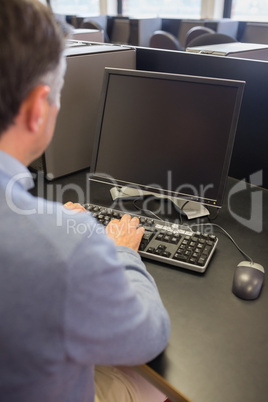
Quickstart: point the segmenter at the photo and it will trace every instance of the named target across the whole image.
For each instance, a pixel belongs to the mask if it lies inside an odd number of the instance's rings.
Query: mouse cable
[[[156,214],[152,211],[148,209],[142,208],[137,205],[137,202],[141,199],[137,198],[133,200],[133,206],[138,210],[145,213],[146,214],[150,213],[150,214],[156,218],[161,221],[164,221],[164,219],[163,219]],[[156,196],[155,198],[157,198]]]
[[[210,215],[207,217],[209,222],[216,220],[220,212],[220,208],[218,208],[215,215],[212,217]]]
[[[147,214],[149,213],[158,219],[158,220],[165,221],[165,219],[163,219],[149,209],[143,208],[138,206],[137,203],[137,202],[141,200],[141,198],[139,197],[138,197],[133,200],[133,204],[136,209]],[[189,202],[189,200],[188,200],[181,206],[183,207],[177,208],[179,207],[175,206],[176,212],[178,212],[179,216],[179,224],[182,225],[183,225],[182,213],[186,213],[184,212],[184,208]],[[142,198],[142,200],[146,200],[144,199],[149,198],[157,200],[165,200],[153,195],[154,196],[149,195],[149,196],[142,197]],[[172,203],[174,206],[173,200]]]
[[[145,214],[149,214],[148,213],[152,215],[159,220],[165,222],[165,219],[164,219],[160,217],[155,213],[149,209],[143,208],[137,205],[137,202],[140,201],[141,198],[137,198],[133,200],[133,206],[138,210],[145,213]],[[176,211],[179,213],[179,224],[182,225],[183,225],[182,214],[184,206],[190,201],[186,201],[183,205],[183,207]],[[144,197],[143,198],[142,200],[144,200],[147,198],[149,198],[157,200],[161,200],[162,199],[156,196],[150,196],[152,195]],[[163,199],[164,201],[166,200],[164,199]],[[176,206],[175,208],[177,209]]]
[[[220,229],[231,241],[242,255],[253,264],[254,263],[251,257],[242,250],[238,245],[231,235],[223,228],[219,225],[214,223],[201,223],[197,224],[193,224],[192,226],[198,225],[199,226],[214,226]]]

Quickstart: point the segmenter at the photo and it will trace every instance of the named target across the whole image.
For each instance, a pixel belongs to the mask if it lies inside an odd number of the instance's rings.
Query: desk
[[[138,371],[153,382],[159,380],[158,387],[165,391],[172,401],[190,400],[194,402],[266,402],[268,397],[267,373],[268,369],[268,325],[266,316],[268,307],[268,289],[265,285],[258,300],[252,301],[244,301],[237,298],[231,292],[232,280],[235,267],[244,258],[226,236],[217,230],[215,231],[220,240],[216,251],[205,274],[200,274],[178,269],[168,268],[157,262],[145,261],[148,270],[153,276],[157,284],[164,303],[170,315],[172,328],[170,342],[164,353],[146,366],[137,367]],[[257,225],[261,233],[255,232],[242,224],[243,219],[249,219],[251,193],[250,189],[234,193],[230,198],[229,208],[228,201],[231,191],[235,191],[238,181],[229,178],[226,194],[225,204],[215,223],[219,224],[232,235],[242,249],[268,270],[267,246],[268,208],[268,190],[255,189],[254,193],[259,205],[254,214],[251,225],[256,224],[259,216],[263,228]],[[84,173],[69,176],[46,184],[47,196],[65,202],[70,198],[74,201],[84,202],[78,195],[87,190],[87,181]],[[107,191],[100,187],[90,193],[93,202],[107,201]],[[72,188],[71,183],[75,183],[82,191],[77,193],[77,188]],[[66,186],[66,192],[59,191],[60,186]],[[58,188],[57,195],[50,190]]]
[[[187,47],[186,51],[189,52],[222,56],[227,56],[239,58],[253,59],[257,60],[261,60],[268,61],[268,45],[256,43],[250,43],[232,42],[230,43],[223,43],[208,45],[199,46],[191,47]]]

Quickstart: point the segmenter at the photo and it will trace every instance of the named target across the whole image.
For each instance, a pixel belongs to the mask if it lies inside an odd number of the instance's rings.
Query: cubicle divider
[[[53,138],[49,146],[45,151],[41,159],[34,161],[31,166],[33,169],[44,170],[47,179],[51,180],[89,167],[91,160],[91,156],[94,142],[99,100],[101,92],[104,72],[105,67],[135,68],[136,61],[135,57],[136,53],[134,48],[118,46],[107,44],[74,41],[70,41],[69,47],[65,50],[67,63],[67,69],[65,77],[65,82],[61,96],[61,108],[58,117]]]
[[[251,175],[257,172],[262,172],[262,183],[256,183],[268,189],[268,159],[267,155],[268,145],[268,62],[264,61],[252,60],[220,56],[186,53],[188,52],[173,51],[145,48],[136,48],[136,68],[140,70],[144,70],[213,77],[246,81],[245,89],[238,124],[236,136],[231,163],[229,171],[229,175],[238,179],[245,179],[248,181]],[[189,153],[189,158],[191,158],[191,150],[184,150]]]

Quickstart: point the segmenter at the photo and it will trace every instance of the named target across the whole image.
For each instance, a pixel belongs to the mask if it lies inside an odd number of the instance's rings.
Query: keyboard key
[[[156,237],[157,240],[162,241],[164,236],[164,234],[163,233],[159,233]]]
[[[169,242],[171,238],[169,235],[165,235],[163,238],[164,243],[165,242]]]
[[[212,247],[207,246],[206,245],[202,251],[202,254],[205,255],[209,255],[211,248]]]
[[[168,258],[172,255],[171,254],[169,251],[164,251],[162,255],[163,257]]]
[[[179,240],[177,237],[173,236],[172,238],[171,236],[170,242],[173,244],[178,244]]]
[[[184,254],[175,253],[174,257],[172,257],[176,260],[185,261],[186,263],[187,259],[187,255],[186,257]]]
[[[142,238],[141,243],[143,244],[144,248],[145,249],[149,243],[154,234],[153,232],[145,231]]]
[[[197,260],[198,265],[205,265],[206,259],[204,256],[201,256],[198,260],[198,262]]]

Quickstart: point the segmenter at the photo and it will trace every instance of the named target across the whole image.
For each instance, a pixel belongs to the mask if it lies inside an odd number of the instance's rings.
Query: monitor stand
[[[120,200],[118,199],[127,200],[131,200],[136,199],[140,197],[143,198],[143,197],[152,195],[158,198],[168,199],[172,201],[175,206],[189,219],[195,219],[201,217],[207,216],[210,214],[207,208],[202,205],[201,203],[193,201],[187,201],[187,200],[169,196],[163,194],[159,194],[147,191],[139,190],[141,189],[126,186],[121,188],[115,187],[111,188],[110,192],[113,200]]]

